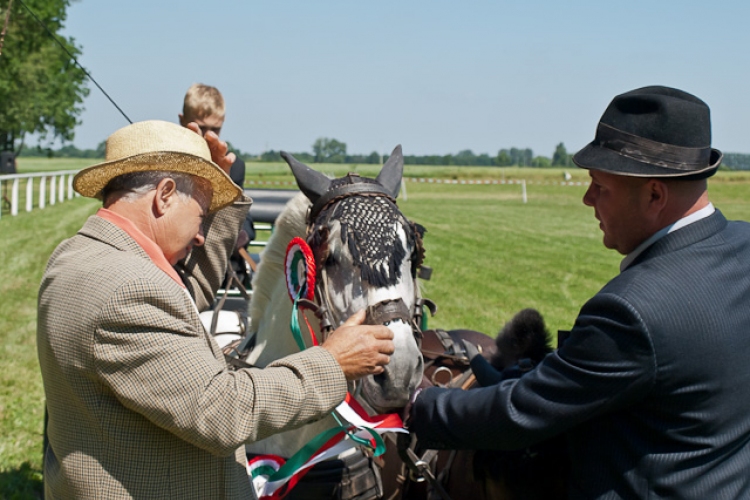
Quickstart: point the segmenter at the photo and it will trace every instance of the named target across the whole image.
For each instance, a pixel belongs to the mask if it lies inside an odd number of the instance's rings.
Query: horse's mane
[[[256,321],[262,314],[268,314],[268,307],[271,300],[271,294],[262,292],[273,290],[278,285],[280,276],[284,276],[284,260],[288,243],[296,236],[304,237],[306,228],[305,218],[310,201],[300,192],[298,195],[291,199],[277,219],[267,245],[263,250],[263,256],[253,279],[253,299],[250,303],[250,317]]]
[[[273,293],[285,276],[284,263],[287,245],[291,239],[297,236],[304,238],[306,230],[306,214],[311,202],[301,193],[290,200],[276,220],[273,232],[263,252],[261,260],[252,282],[253,295],[250,305],[251,324],[257,327],[262,316],[275,313],[284,314],[289,318],[291,311],[291,305],[289,300],[281,301]]]

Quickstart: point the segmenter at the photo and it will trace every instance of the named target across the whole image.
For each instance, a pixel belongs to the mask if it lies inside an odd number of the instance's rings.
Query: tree
[[[312,146],[316,163],[320,163],[324,162],[331,163],[341,163],[345,162],[347,145],[346,144],[335,139],[323,138],[318,138]]]
[[[746,154],[738,153],[724,153],[722,164],[722,166],[730,169],[737,170],[750,170],[750,155]]]
[[[476,157],[472,150],[468,149],[467,150],[463,150],[453,156],[453,163],[456,165],[467,166],[476,164]]]
[[[496,165],[501,166],[508,166],[512,165],[512,161],[507,149],[500,149],[495,159]]]
[[[77,57],[81,52],[72,39],[66,39],[58,34],[66,18],[66,10],[72,0],[22,0],[13,2],[0,58],[0,149],[21,150],[26,133],[39,133],[40,142],[49,138],[49,143],[57,137],[64,142],[72,141],[75,127],[79,122],[77,118],[83,110],[82,104],[84,97],[88,95],[84,71],[78,67],[24,6],[28,6],[73,56]],[[0,11],[0,23],[6,19],[8,1]]]
[[[531,163],[532,168],[533,167],[542,168],[546,168],[551,166],[551,163],[549,158],[542,156],[536,156],[538,157],[534,157]]]
[[[374,151],[366,158],[366,163],[373,164],[379,164],[381,161],[381,155]]]
[[[531,166],[533,160],[534,154],[533,156],[533,151],[531,148],[527,148],[521,151],[521,165],[526,166]]]
[[[553,155],[551,164],[554,166],[570,166],[571,164],[570,156],[567,151],[563,143],[561,142],[556,146],[555,151]]]

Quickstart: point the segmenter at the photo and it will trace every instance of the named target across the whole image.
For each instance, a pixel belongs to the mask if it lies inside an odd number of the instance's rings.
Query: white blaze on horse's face
[[[333,221],[329,227],[328,249],[329,253],[325,264],[326,284],[334,315],[340,326],[347,318],[356,312],[384,301],[402,299],[409,310],[413,310],[415,298],[415,283],[411,273],[411,259],[405,258],[401,261],[400,279],[393,285],[385,287],[375,287],[361,279],[360,272],[346,244],[342,243],[340,223]],[[363,400],[375,410],[381,413],[404,407],[408,402],[408,398],[416,389],[422,379],[423,359],[411,326],[407,323],[397,319],[386,324],[394,333],[395,351],[383,374],[364,378],[360,381]],[[407,256],[412,255],[414,248],[410,248],[404,228],[399,223],[396,229],[399,240]]]

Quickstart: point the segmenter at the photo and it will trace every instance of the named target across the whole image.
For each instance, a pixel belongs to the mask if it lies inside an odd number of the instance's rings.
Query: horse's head
[[[403,157],[399,145],[393,152],[376,179],[363,178],[355,173],[333,180],[301,163],[286,153],[281,154],[290,166],[301,190],[313,204],[308,215],[308,242],[314,254],[317,269],[316,299],[323,313],[321,328],[340,326],[349,316],[362,309],[367,309],[367,324],[386,324],[394,333],[395,351],[383,374],[364,378],[359,385],[361,400],[380,413],[405,406],[409,396],[421,381],[423,366],[414,319],[417,308],[418,291],[415,276],[423,255],[420,229],[405,218],[395,203],[403,171]]]

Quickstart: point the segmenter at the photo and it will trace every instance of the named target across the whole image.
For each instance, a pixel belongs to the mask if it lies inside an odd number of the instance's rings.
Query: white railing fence
[[[80,170],[62,170],[56,171],[20,174],[14,174],[0,175],[0,189],[2,193],[2,208],[8,208],[11,216],[17,216],[21,197],[20,192],[22,181],[25,181],[25,211],[30,212],[36,207],[42,209],[48,204],[54,205],[67,199],[71,199],[78,195],[74,191],[72,185],[73,177]],[[39,179],[38,185],[34,182]],[[2,215],[2,210],[0,210],[0,218]]]

